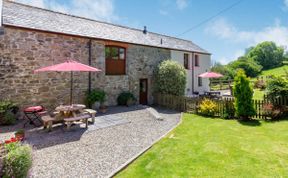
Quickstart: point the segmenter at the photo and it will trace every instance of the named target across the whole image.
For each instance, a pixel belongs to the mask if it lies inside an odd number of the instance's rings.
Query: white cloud
[[[232,24],[230,23],[225,19],[221,18],[221,19],[217,20],[210,24],[209,24],[205,30],[206,33],[211,34],[221,39],[228,40],[235,43],[242,43],[247,45],[247,47],[251,46],[264,41],[273,41],[279,45],[286,47],[288,46],[288,40],[287,36],[288,32],[288,26],[282,26],[280,20],[276,19],[274,24],[270,26],[268,26],[259,31],[242,31],[240,30]]]
[[[284,4],[288,9],[288,0],[284,0]]]
[[[61,4],[55,0],[16,0],[19,2],[29,4],[31,5],[49,9],[62,12],[80,16],[94,19],[107,21],[109,22],[113,21],[118,20],[118,16],[116,14],[115,16],[114,5],[114,0],[80,0],[82,1],[76,0],[71,0],[69,4]]]
[[[178,9],[181,10],[185,9],[188,5],[188,4],[187,0],[176,0],[176,4]]]
[[[245,50],[239,50],[235,51],[234,55],[231,57],[220,57],[219,60],[216,60],[222,64],[226,65],[227,64],[233,60],[235,60],[244,55],[245,54]]]

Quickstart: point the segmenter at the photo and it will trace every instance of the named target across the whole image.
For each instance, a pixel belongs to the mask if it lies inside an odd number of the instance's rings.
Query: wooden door
[[[140,79],[140,93],[139,97],[140,96],[139,100],[140,104],[147,105],[148,103],[148,79]]]

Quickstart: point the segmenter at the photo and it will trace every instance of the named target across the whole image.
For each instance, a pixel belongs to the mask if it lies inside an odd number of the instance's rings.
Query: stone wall
[[[152,94],[154,89],[153,88],[153,83],[154,78],[153,75],[156,68],[161,61],[165,60],[170,59],[170,51],[165,49],[147,47],[135,45],[130,45],[127,51],[127,73],[129,77],[129,90],[137,97],[135,98],[139,98],[139,93],[140,85],[139,80],[147,78],[148,80],[148,103],[151,104],[153,103],[153,99]]]
[[[5,35],[0,36],[0,89],[1,99],[10,99],[16,102],[21,106],[27,106],[31,105],[42,104],[47,107],[54,107],[62,103],[68,103],[70,94],[70,73],[60,73],[54,72],[33,74],[33,70],[38,68],[63,62],[69,58],[76,59],[83,63],[88,64],[88,41],[87,39],[55,34],[12,28],[5,27]],[[79,88],[87,90],[88,84],[88,73],[76,73],[74,78],[75,82],[74,88]],[[76,90],[74,93],[74,102],[81,102],[83,95],[83,91]]]
[[[40,104],[49,108],[53,108],[62,103],[69,103],[70,89],[70,73],[61,72],[38,73],[34,75],[33,70],[46,66],[61,63],[70,58],[88,65],[89,55],[89,39],[29,30],[5,27],[5,35],[0,36],[0,99],[10,99],[18,103],[21,107]],[[152,94],[153,88],[153,73],[157,65],[163,60],[170,58],[170,50],[134,45],[128,45],[127,52],[126,71],[126,75],[120,76],[109,76],[105,75],[105,41],[92,40],[92,66],[102,69],[101,73],[92,73],[92,88],[104,89],[107,94],[107,105],[115,105],[117,97],[122,91],[132,91],[137,98],[139,97],[139,80],[143,78],[147,78],[149,82],[149,99],[148,97],[149,104],[153,102]],[[88,88],[88,74],[84,72],[76,72],[74,75],[74,95],[73,99],[74,103],[83,103],[84,95]]]

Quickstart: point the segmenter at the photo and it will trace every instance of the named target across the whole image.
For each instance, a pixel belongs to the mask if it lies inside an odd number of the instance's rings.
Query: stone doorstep
[[[161,120],[162,122],[163,118],[158,112],[158,111],[151,107],[149,107],[147,108],[146,109],[152,117],[153,117],[158,120]]]
[[[161,136],[148,146],[142,150],[133,157],[123,164],[118,167],[118,168],[106,177],[110,178],[116,175],[121,171],[123,170],[131,164],[138,158],[146,152],[155,144],[160,141],[160,140],[166,136],[177,127],[182,123],[182,120],[183,114],[181,111],[181,114],[179,122],[173,127],[168,131]]]

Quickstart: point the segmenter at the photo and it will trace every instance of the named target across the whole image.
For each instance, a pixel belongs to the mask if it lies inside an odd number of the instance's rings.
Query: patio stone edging
[[[107,178],[110,178],[114,176],[124,169],[132,163],[138,158],[146,152],[155,144],[165,137],[166,136],[177,127],[182,123],[183,112],[181,112],[180,118],[179,122],[164,134],[157,139],[148,146],[140,151],[140,152],[133,157],[117,168],[117,169],[107,176]]]

